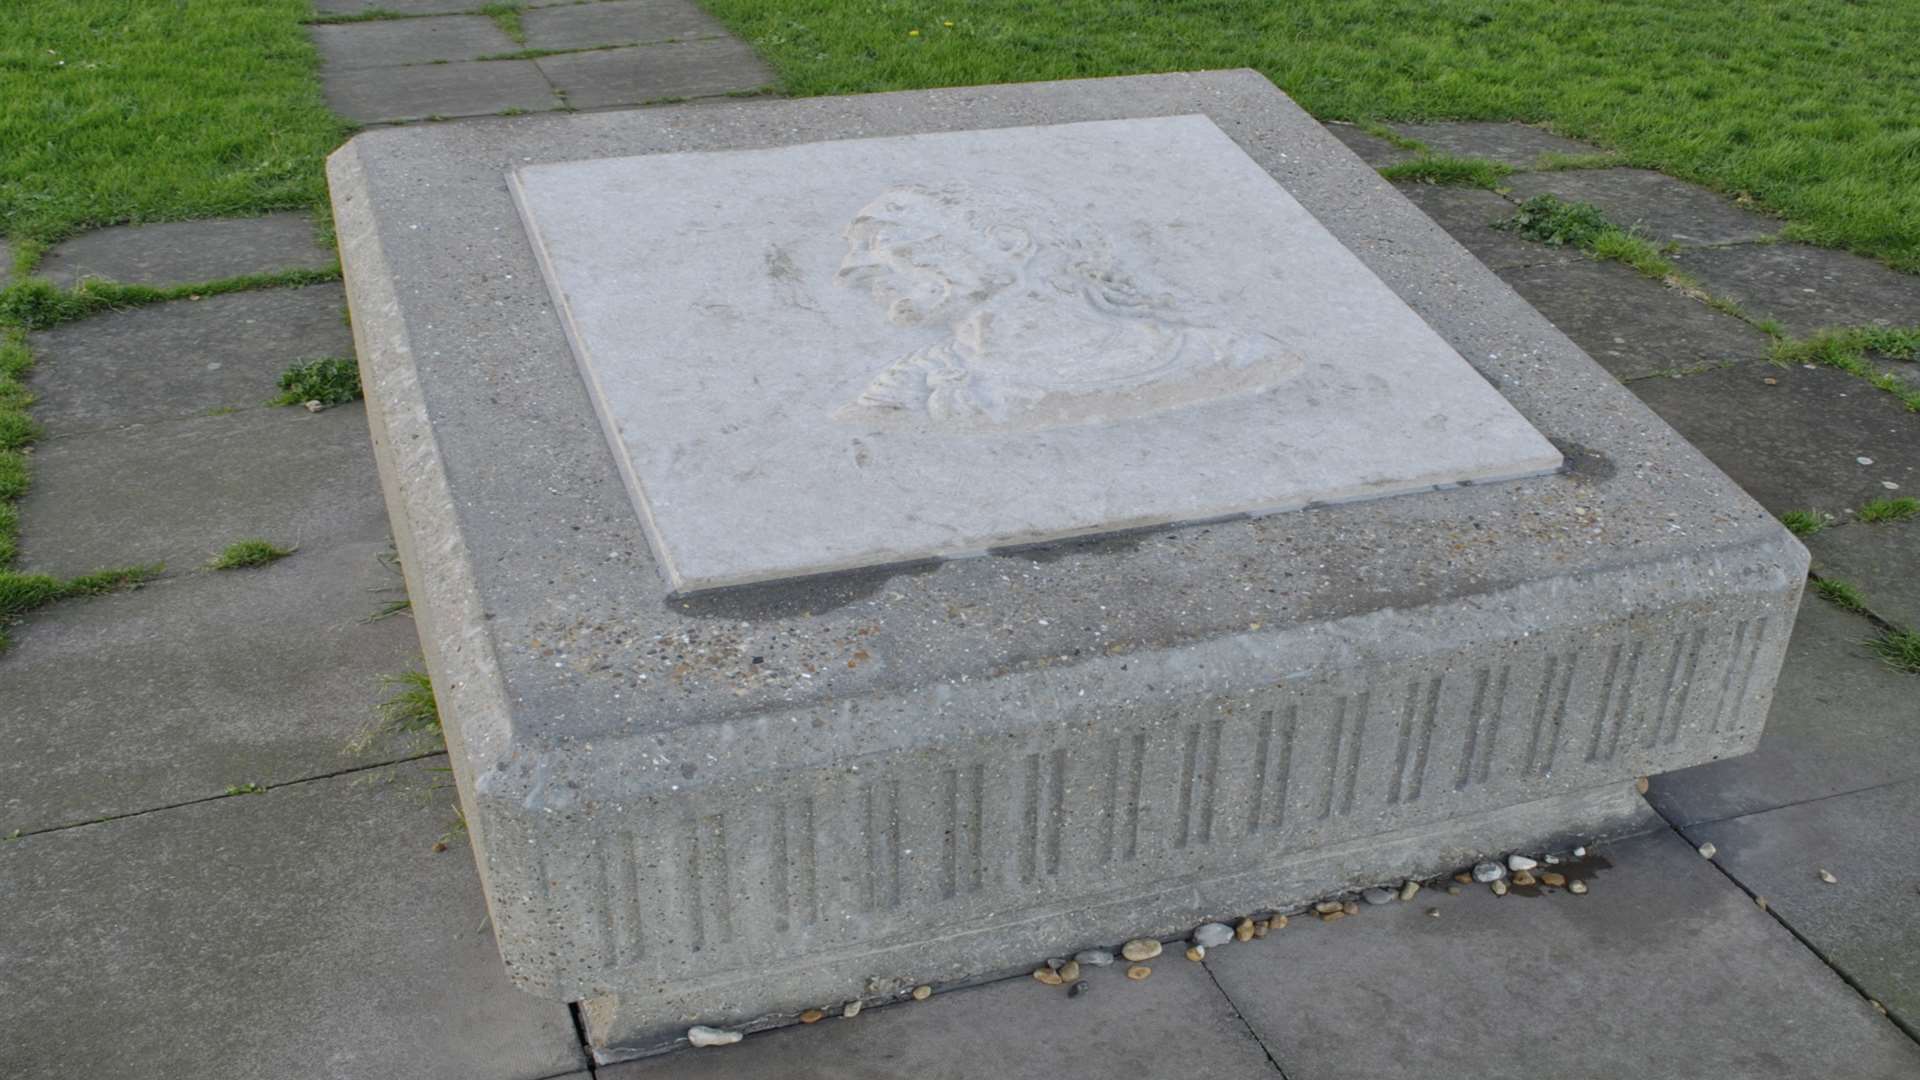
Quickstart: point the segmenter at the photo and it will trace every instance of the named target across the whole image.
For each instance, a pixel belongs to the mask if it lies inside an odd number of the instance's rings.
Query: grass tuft
[[[1835,579],[1821,579],[1817,578],[1810,581],[1817,593],[1824,599],[1847,611],[1863,615],[1868,613],[1866,601],[1863,594],[1854,586],[1849,583]]]
[[[1598,207],[1586,202],[1568,202],[1546,193],[1524,201],[1513,217],[1494,225],[1517,233],[1526,238],[1552,246],[1568,246],[1582,249],[1599,258],[1620,262],[1643,274],[1679,289],[1700,300],[1718,306],[1727,306],[1709,296],[1691,279],[1678,271],[1664,256],[1658,245],[1612,224]]]
[[[1871,500],[1863,504],[1857,513],[1856,518],[1859,522],[1874,524],[1902,521],[1920,514],[1920,499],[1905,496],[1896,498],[1883,498]]]
[[[1897,670],[1909,674],[1920,674],[1920,634],[1910,629],[1893,628],[1883,631],[1880,635],[1866,642],[1869,648],[1886,663]]]
[[[227,796],[254,795],[267,793],[267,788],[263,785],[251,782],[228,786],[223,793]]]
[[[1501,181],[1514,170],[1502,162],[1442,154],[1426,154],[1414,160],[1383,167],[1379,171],[1384,178],[1392,181],[1415,182],[1442,185],[1471,187],[1495,190],[1501,186]]]
[[[209,569],[227,570],[262,566],[293,554],[297,549],[280,547],[262,539],[253,538],[239,541],[228,546],[210,562]]]
[[[501,0],[498,2],[488,3],[479,8],[479,12],[491,18],[506,36],[516,43],[524,45],[527,37],[521,20],[525,4],[515,0]]]
[[[24,574],[0,568],[0,652],[10,643],[3,626],[28,612],[61,600],[100,595],[134,587],[158,575],[164,568],[159,564],[100,571],[64,580],[46,575]]]
[[[348,752],[356,754],[366,753],[385,738],[417,734],[430,735],[437,743],[443,739],[436,697],[429,676],[423,671],[414,670],[383,677],[382,681],[391,691],[388,697],[375,707],[376,720],[348,744]]]
[[[281,392],[268,403],[277,406],[297,405],[316,400],[325,406],[341,405],[360,399],[362,391],[357,363],[353,358],[321,358],[294,364],[281,374],[277,383]]]
[[[1826,517],[1817,511],[1789,511],[1780,516],[1781,523],[1797,536],[1804,537],[1814,535],[1826,527],[1827,523]]]
[[[1899,399],[1911,411],[1920,412],[1920,387],[1876,366],[1869,357],[1876,355],[1899,361],[1920,360],[1920,327],[1892,327],[1866,326],[1825,330],[1805,339],[1778,338],[1772,348],[1771,359],[1780,364],[1814,364],[1844,371]]]

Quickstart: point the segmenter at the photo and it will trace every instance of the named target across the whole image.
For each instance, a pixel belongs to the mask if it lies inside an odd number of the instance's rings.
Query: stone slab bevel
[[[1542,475],[1562,468],[1563,457],[1452,349],[1204,115],[849,140],[761,150],[635,156],[518,169],[513,192],[656,557],[676,593],[985,552],[996,548]],[[951,392],[912,372],[925,363],[962,384]]]
[[[1205,916],[1203,884],[1381,833],[1446,827],[1751,748],[1758,736],[1806,570],[1805,548],[1581,351],[1258,74],[1242,71],[687,107],[363,133],[332,158],[330,177],[377,457],[504,957],[520,986],[562,999],[686,990],[654,1018],[665,1028],[726,1000],[717,987],[775,962],[792,965],[779,991],[792,1008],[839,990],[850,967],[882,979],[908,974],[930,937],[1088,909],[1104,896],[1101,938]],[[669,601],[514,212],[505,174],[525,164],[670,151],[764,147],[828,139],[1199,112],[1208,115],[1569,456],[1565,474],[1260,518]],[[986,937],[968,964],[981,973],[1032,961],[1029,941]]]

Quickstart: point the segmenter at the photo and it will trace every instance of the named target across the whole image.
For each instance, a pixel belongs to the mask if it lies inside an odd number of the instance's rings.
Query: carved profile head
[[[946,330],[946,340],[923,344],[878,373],[860,395],[837,414],[843,420],[886,426],[922,426],[948,430],[1005,431],[1107,421],[1268,387],[1300,364],[1268,335],[1239,333],[1224,325],[1213,307],[1164,286],[1149,287],[1143,268],[1121,266],[1105,236],[1047,199],[1027,192],[982,187],[913,185],[891,188],[862,207],[843,232],[849,248],[835,277],[839,285],[866,289],[896,327]]]
[[[954,319],[1018,280],[1027,264],[1048,238],[1040,233],[1044,226],[1032,203],[1023,206],[1011,198],[968,188],[907,186],[889,190],[863,207],[844,231],[849,249],[835,279],[843,285],[866,287],[896,325],[912,326]]]

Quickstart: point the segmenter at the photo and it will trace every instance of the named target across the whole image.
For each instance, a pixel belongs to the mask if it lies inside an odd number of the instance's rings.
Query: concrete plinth
[[[352,140],[329,164],[340,243],[382,479],[504,960],[523,990],[587,1004],[590,1030],[607,1058],[669,1046],[692,1023],[752,1027],[917,985],[962,983],[1077,948],[1456,864],[1474,854],[1629,827],[1632,778],[1748,751],[1758,739],[1802,585],[1807,553],[1771,517],[1358,159],[1257,74],[1229,72],[649,110],[371,132]],[[510,172],[544,164],[673,152],[758,149],[842,139],[1196,114],[1208,117],[1381,282],[1568,460],[1559,473],[1275,514],[675,597],[654,556],[508,188]]]

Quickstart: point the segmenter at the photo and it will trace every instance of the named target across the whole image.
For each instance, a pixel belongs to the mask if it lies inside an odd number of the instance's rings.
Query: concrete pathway
[[[322,0],[315,6],[323,16],[388,12],[400,17],[317,24],[309,28],[323,59],[323,83],[330,107],[347,119],[365,124],[553,110],[620,107],[763,90],[774,82],[773,74],[750,49],[689,0],[619,0],[527,6],[516,18],[497,20],[479,12],[478,0],[426,0],[416,3],[370,5],[356,0]]]
[[[377,618],[400,593],[359,405],[312,413],[263,405],[288,362],[349,351],[337,286],[246,293],[109,314],[34,335],[42,440],[23,513],[23,568],[65,573],[164,558],[170,569],[154,586],[36,613],[0,660],[0,804],[0,864],[0,1076],[586,1078],[590,1068],[568,1009],[514,992],[500,968],[440,752],[416,735],[364,739],[385,676],[412,666],[417,648],[407,616]],[[737,1047],[599,1068],[599,1077],[917,1078],[986,1075],[1271,1077],[1920,1075],[1918,1029],[1920,744],[1911,738],[1915,681],[1865,651],[1875,620],[1808,599],[1760,753],[1654,779],[1646,833],[1597,853],[1590,894],[1525,897],[1440,889],[1330,925],[1308,920],[1193,964],[1169,954],[1143,984],[1097,970],[1079,998],[1021,978],[758,1036]],[[1491,229],[1514,205],[1494,192],[1408,185],[1407,194],[1776,511],[1823,508],[1837,523],[1811,539],[1818,569],[1860,586],[1875,618],[1915,623],[1916,522],[1851,524],[1847,513],[1894,482],[1920,494],[1920,419],[1852,375],[1767,365],[1768,338],[1751,324],[1619,267]],[[382,0],[377,7],[422,17],[316,26],[335,106],[364,121],[646,101],[654,73],[685,67],[677,94],[757,87],[765,73],[696,11],[651,0],[527,8],[521,44],[461,0]],[[1847,255],[1767,241],[1779,225],[1657,173],[1610,169],[1515,174],[1512,198],[1544,190],[1597,203],[1616,219],[1683,246],[1676,258],[1751,315],[1799,328],[1835,323],[1919,323],[1920,282]],[[272,218],[98,231],[50,252],[43,271],[167,285],[326,263],[303,220]],[[1407,128],[1433,149],[1530,165],[1542,154],[1591,151],[1529,127],[1476,124]],[[249,535],[299,547],[293,556],[253,571],[202,570],[215,549]],[[1353,128],[1335,129],[1374,162],[1406,153]],[[621,47],[521,60],[479,60],[498,51]],[[353,15],[372,0],[320,0],[320,11]]]

